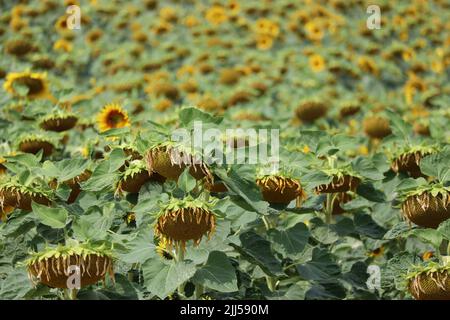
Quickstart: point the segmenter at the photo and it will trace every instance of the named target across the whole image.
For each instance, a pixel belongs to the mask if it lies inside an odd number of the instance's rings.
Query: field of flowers
[[[450,299],[450,1],[330,0],[129,0],[2,0],[0,4],[0,299],[335,299]]]

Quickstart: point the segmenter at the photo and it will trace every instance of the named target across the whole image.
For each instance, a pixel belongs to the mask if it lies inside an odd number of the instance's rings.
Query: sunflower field
[[[0,7],[0,299],[68,299],[201,300],[450,299],[450,1],[442,0],[424,1],[308,0],[1,0]],[[198,147],[199,124],[203,145]]]

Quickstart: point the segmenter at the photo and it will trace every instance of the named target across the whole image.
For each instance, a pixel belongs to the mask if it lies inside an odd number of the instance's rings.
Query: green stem
[[[270,224],[266,216],[262,216],[262,219],[264,223],[265,227],[267,231],[271,228]]]
[[[181,244],[179,244],[175,246],[175,259],[176,263],[182,262],[184,259],[184,255],[185,253]],[[178,286],[177,290],[180,297],[180,298],[184,298],[185,297],[184,293],[185,281]]]
[[[78,289],[72,289],[70,292],[70,300],[76,300],[78,291]]]
[[[266,276],[266,281],[268,288],[271,291],[269,292],[274,292],[276,289],[276,285],[277,279],[269,276]]]
[[[197,284],[195,287],[195,299],[198,300],[200,299],[204,292],[204,287],[201,285]]]

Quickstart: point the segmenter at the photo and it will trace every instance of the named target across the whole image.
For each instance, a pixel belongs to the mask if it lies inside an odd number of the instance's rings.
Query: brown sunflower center
[[[40,93],[44,90],[44,86],[43,82],[39,79],[28,77],[23,77],[16,80],[16,81],[19,85],[26,86],[28,89],[28,95],[35,95]]]
[[[114,128],[115,128],[125,121],[125,117],[124,116],[121,112],[116,110],[112,110],[108,115],[106,121],[109,127]]]

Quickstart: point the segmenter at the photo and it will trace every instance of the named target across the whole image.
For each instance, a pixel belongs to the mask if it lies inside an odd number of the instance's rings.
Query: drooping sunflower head
[[[35,179],[25,183],[20,182],[17,176],[12,176],[4,175],[0,180],[0,209],[4,210],[9,207],[18,208],[27,211],[31,211],[31,201],[44,205],[51,205],[52,192],[49,187],[41,182],[39,182]]]
[[[57,141],[54,136],[47,134],[46,135],[39,133],[31,133],[25,134],[20,136],[17,141],[17,148],[21,151],[27,153],[37,154],[41,150],[43,150],[43,155],[47,157],[51,155],[53,152]]]
[[[422,174],[420,168],[420,162],[422,158],[426,156],[437,152],[439,149],[437,145],[417,145],[413,146],[409,146],[404,148],[395,148],[393,153],[390,148],[387,150],[388,156],[390,156],[392,162],[391,167],[394,172],[406,172],[410,175],[415,178],[420,177]]]
[[[138,193],[141,187],[148,181],[152,178],[152,174],[149,173],[146,167],[146,164],[144,160],[139,159],[130,161],[129,163],[120,175],[120,179],[117,184],[116,189],[116,195],[120,194],[124,191],[134,193]]]
[[[337,168],[323,169],[322,172],[326,174],[329,178],[329,182],[327,183],[316,186],[315,190],[317,194],[324,193],[333,193],[340,192],[355,191],[358,186],[362,180],[362,177],[357,173],[349,166],[343,166],[345,167]]]
[[[216,228],[216,216],[212,209],[217,200],[207,201],[199,199],[195,199],[189,196],[183,199],[174,198],[160,208],[155,226],[155,235],[165,240],[168,248],[172,248],[172,245],[179,246],[184,250],[187,242],[191,240],[198,246],[203,236],[211,237]]]
[[[25,96],[30,99],[45,99],[50,97],[49,87],[46,73],[33,73],[29,71],[24,71],[26,72],[10,73],[7,75],[6,80],[3,85],[4,89],[9,93],[14,96]]]
[[[103,279],[108,275],[114,280],[114,273],[113,268],[114,258],[112,248],[105,244],[99,245],[95,245],[88,243],[79,243],[74,240],[68,240],[66,245],[59,245],[56,247],[49,247],[40,252],[34,252],[24,263],[27,267],[30,280],[35,284],[39,282],[51,287],[58,288],[68,288],[68,277],[73,273],[70,266],[76,266],[79,268],[81,277],[80,282],[81,288],[95,283]]]
[[[432,261],[426,261],[423,263],[415,266],[405,274],[405,280],[409,291],[416,300],[446,300],[450,299],[450,280],[449,276],[450,272],[450,264],[446,261],[442,264]]]
[[[400,198],[402,201],[401,207],[404,217],[410,221],[420,226],[430,228],[436,228],[444,221],[450,218],[450,187],[444,185],[440,183],[428,183],[400,193]]]
[[[45,130],[49,131],[60,132],[72,129],[76,124],[79,118],[75,114],[62,110],[58,110],[56,111],[44,116],[38,120],[40,127]]]
[[[303,200],[307,197],[305,192],[301,185],[299,180],[295,178],[292,172],[288,169],[284,168],[270,172],[263,167],[258,170],[256,177],[256,183],[261,190],[264,199],[270,203],[289,204],[292,200],[297,199],[297,205],[300,205]]]
[[[130,126],[130,121],[127,113],[120,105],[116,104],[106,104],[97,117],[97,121],[99,128],[101,132],[117,128],[121,128],[125,127]]]

